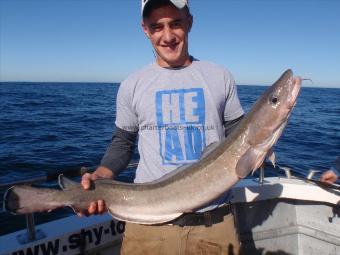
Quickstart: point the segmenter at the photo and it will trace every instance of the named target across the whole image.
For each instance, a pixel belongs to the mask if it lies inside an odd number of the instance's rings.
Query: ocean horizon
[[[5,84],[14,84],[18,85],[19,84],[23,85],[28,84],[50,84],[61,85],[70,84],[68,85],[77,84],[119,84],[122,82],[116,82],[96,81],[0,81],[0,85]],[[311,82],[309,81],[303,81],[302,86],[302,87],[307,88],[317,88],[324,89],[322,88],[329,89],[340,89],[340,81],[338,86],[321,85],[307,84]],[[268,87],[272,85],[273,84],[237,84],[237,86],[255,86]]]

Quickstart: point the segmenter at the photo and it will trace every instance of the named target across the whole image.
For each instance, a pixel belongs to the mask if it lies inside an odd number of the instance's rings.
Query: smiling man
[[[150,6],[150,1],[145,1],[142,24],[143,29],[147,37],[149,38],[152,45],[157,54],[157,58],[156,60],[159,66],[164,67],[180,67],[189,66],[192,61],[188,51],[188,35],[192,26],[193,18],[190,14],[188,9],[186,6],[186,10],[180,11],[172,5],[168,5],[162,6],[162,1],[154,4],[153,8],[158,10],[153,12]]]
[[[151,43],[156,55],[155,62],[130,75],[121,84],[117,97],[116,131],[99,167],[93,174],[85,174],[81,180],[85,189],[89,188],[90,182],[99,178],[113,178],[128,165],[138,133],[138,147],[140,159],[136,172],[135,183],[151,182],[185,164],[189,164],[199,160],[206,146],[222,140],[239,121],[244,113],[240,105],[233,77],[226,69],[218,65],[204,61],[200,61],[190,55],[188,48],[189,35],[193,22],[187,0],[142,0],[142,29]],[[154,226],[150,226],[127,223],[122,246],[121,254],[239,254],[239,242],[227,193],[217,200],[199,209],[194,213],[187,213],[170,223]],[[84,214],[101,213],[105,211],[105,201],[93,202],[87,212],[80,212]]]

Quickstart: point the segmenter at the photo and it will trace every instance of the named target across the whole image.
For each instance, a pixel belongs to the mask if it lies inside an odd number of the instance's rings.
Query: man
[[[131,75],[121,83],[117,97],[116,131],[110,145],[101,162],[101,166],[92,174],[83,175],[82,183],[85,188],[89,187],[90,181],[100,178],[113,178],[126,167],[130,159],[137,133],[139,134],[138,145],[140,160],[136,173],[135,183],[140,183],[152,181],[184,164],[195,162],[199,159],[204,148],[210,144],[220,141],[242,117],[244,113],[240,105],[234,81],[230,73],[218,65],[197,60],[190,56],[188,49],[188,37],[193,21],[187,0],[142,0],[142,28],[149,39],[156,54],[156,62]],[[122,246],[122,254],[238,254],[239,243],[226,193],[222,198],[203,208],[197,213],[187,215],[171,223],[158,226],[146,226],[127,223]],[[93,202],[88,210],[80,214],[102,213],[105,209],[104,201]]]
[[[156,62],[131,75],[121,83],[117,97],[116,131],[99,167],[94,173],[83,175],[82,184],[88,190],[91,181],[101,178],[113,178],[126,167],[129,161],[137,135],[139,135],[138,144],[140,159],[136,172],[135,183],[151,182],[181,166],[199,160],[204,148],[210,144],[222,140],[239,121],[244,113],[240,105],[234,81],[230,73],[223,68],[214,64],[196,60],[188,52],[188,35],[192,26],[193,20],[187,0],[142,0],[142,26],[156,53]],[[170,223],[156,226],[149,226],[127,223],[122,246],[121,254],[239,254],[239,241],[234,225],[233,216],[228,203],[228,193],[219,199],[204,207],[196,213],[186,214]],[[87,212],[80,212],[80,214],[90,214],[105,212],[105,202],[100,200],[92,203]]]

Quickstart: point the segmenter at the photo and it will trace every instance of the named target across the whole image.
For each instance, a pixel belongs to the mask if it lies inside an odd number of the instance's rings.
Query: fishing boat
[[[236,223],[239,232],[242,250],[244,254],[313,254],[317,255],[324,254],[340,254],[340,194],[339,185],[326,184],[314,181],[311,176],[305,179],[297,178],[292,176],[286,168],[286,176],[263,178],[263,174],[258,178],[244,179],[231,189],[231,199],[234,206]],[[86,218],[71,216],[36,226],[30,220],[31,216],[27,216],[28,230],[23,230],[8,234],[0,237],[0,255],[44,255],[103,254],[119,254],[122,236],[124,232],[125,223],[112,218],[109,214],[94,216]]]

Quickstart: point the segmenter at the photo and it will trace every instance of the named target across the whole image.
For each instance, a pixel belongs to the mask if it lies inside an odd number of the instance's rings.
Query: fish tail
[[[7,211],[16,214],[20,214],[38,212],[49,211],[64,205],[54,200],[52,194],[59,192],[52,189],[46,189],[36,188],[26,185],[17,185],[19,186],[14,186],[10,188],[5,192],[4,197],[3,207],[4,211]]]

